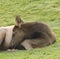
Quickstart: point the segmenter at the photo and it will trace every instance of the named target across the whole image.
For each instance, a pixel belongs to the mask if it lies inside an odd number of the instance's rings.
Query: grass
[[[0,59],[60,59],[60,0],[0,0],[0,26],[7,26],[15,24],[15,17],[16,15],[20,15],[22,19],[26,22],[33,21],[39,21],[47,23],[56,34],[57,38],[56,43],[47,47],[36,49],[34,49],[29,51],[19,50],[21,51],[10,52],[4,51],[6,52],[0,52]]]

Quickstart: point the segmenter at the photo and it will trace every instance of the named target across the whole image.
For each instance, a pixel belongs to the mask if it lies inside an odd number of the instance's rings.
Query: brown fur
[[[23,46],[28,50],[33,48],[43,47],[51,44],[54,43],[56,41],[56,38],[53,32],[51,30],[50,27],[46,24],[45,23],[41,23],[41,22],[29,22],[29,23],[24,23],[24,22],[21,22],[21,19],[17,16],[16,21],[17,21],[17,23],[13,30],[14,33],[13,33],[13,36],[11,41],[11,47],[13,48],[13,47],[15,48],[19,44]],[[40,33],[37,38],[33,38],[31,35],[34,34],[33,36],[37,34],[35,32],[38,32],[39,33],[40,32]],[[27,42],[27,43],[24,43]],[[35,34],[34,33],[35,33]],[[30,37],[29,37],[30,36]],[[30,37],[31,37],[31,38]]]

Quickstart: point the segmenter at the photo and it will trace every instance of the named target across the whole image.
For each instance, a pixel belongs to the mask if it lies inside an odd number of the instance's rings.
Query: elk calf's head
[[[21,28],[21,24],[23,24],[24,23],[19,16],[16,16],[16,24],[13,29],[13,34],[12,39],[10,45],[11,43],[10,47],[13,48],[15,48],[24,38],[25,34],[23,30]]]

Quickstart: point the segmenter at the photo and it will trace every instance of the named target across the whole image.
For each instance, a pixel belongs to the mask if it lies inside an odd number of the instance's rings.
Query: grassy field
[[[47,47],[37,49],[29,50],[31,51],[26,51],[22,50],[13,52],[0,52],[0,59],[60,59],[60,0],[0,0],[0,26],[7,26],[15,24],[15,19],[16,15],[20,15],[21,17],[24,21],[25,22],[35,21],[39,21],[47,23],[56,34],[57,38],[56,43]]]

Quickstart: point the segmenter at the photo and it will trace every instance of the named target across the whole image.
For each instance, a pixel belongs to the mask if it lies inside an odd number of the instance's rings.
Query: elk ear
[[[16,16],[16,25],[20,27],[20,26],[23,22],[20,17],[21,16]]]
[[[18,24],[23,22],[20,17],[21,16],[16,16],[16,21]]]

